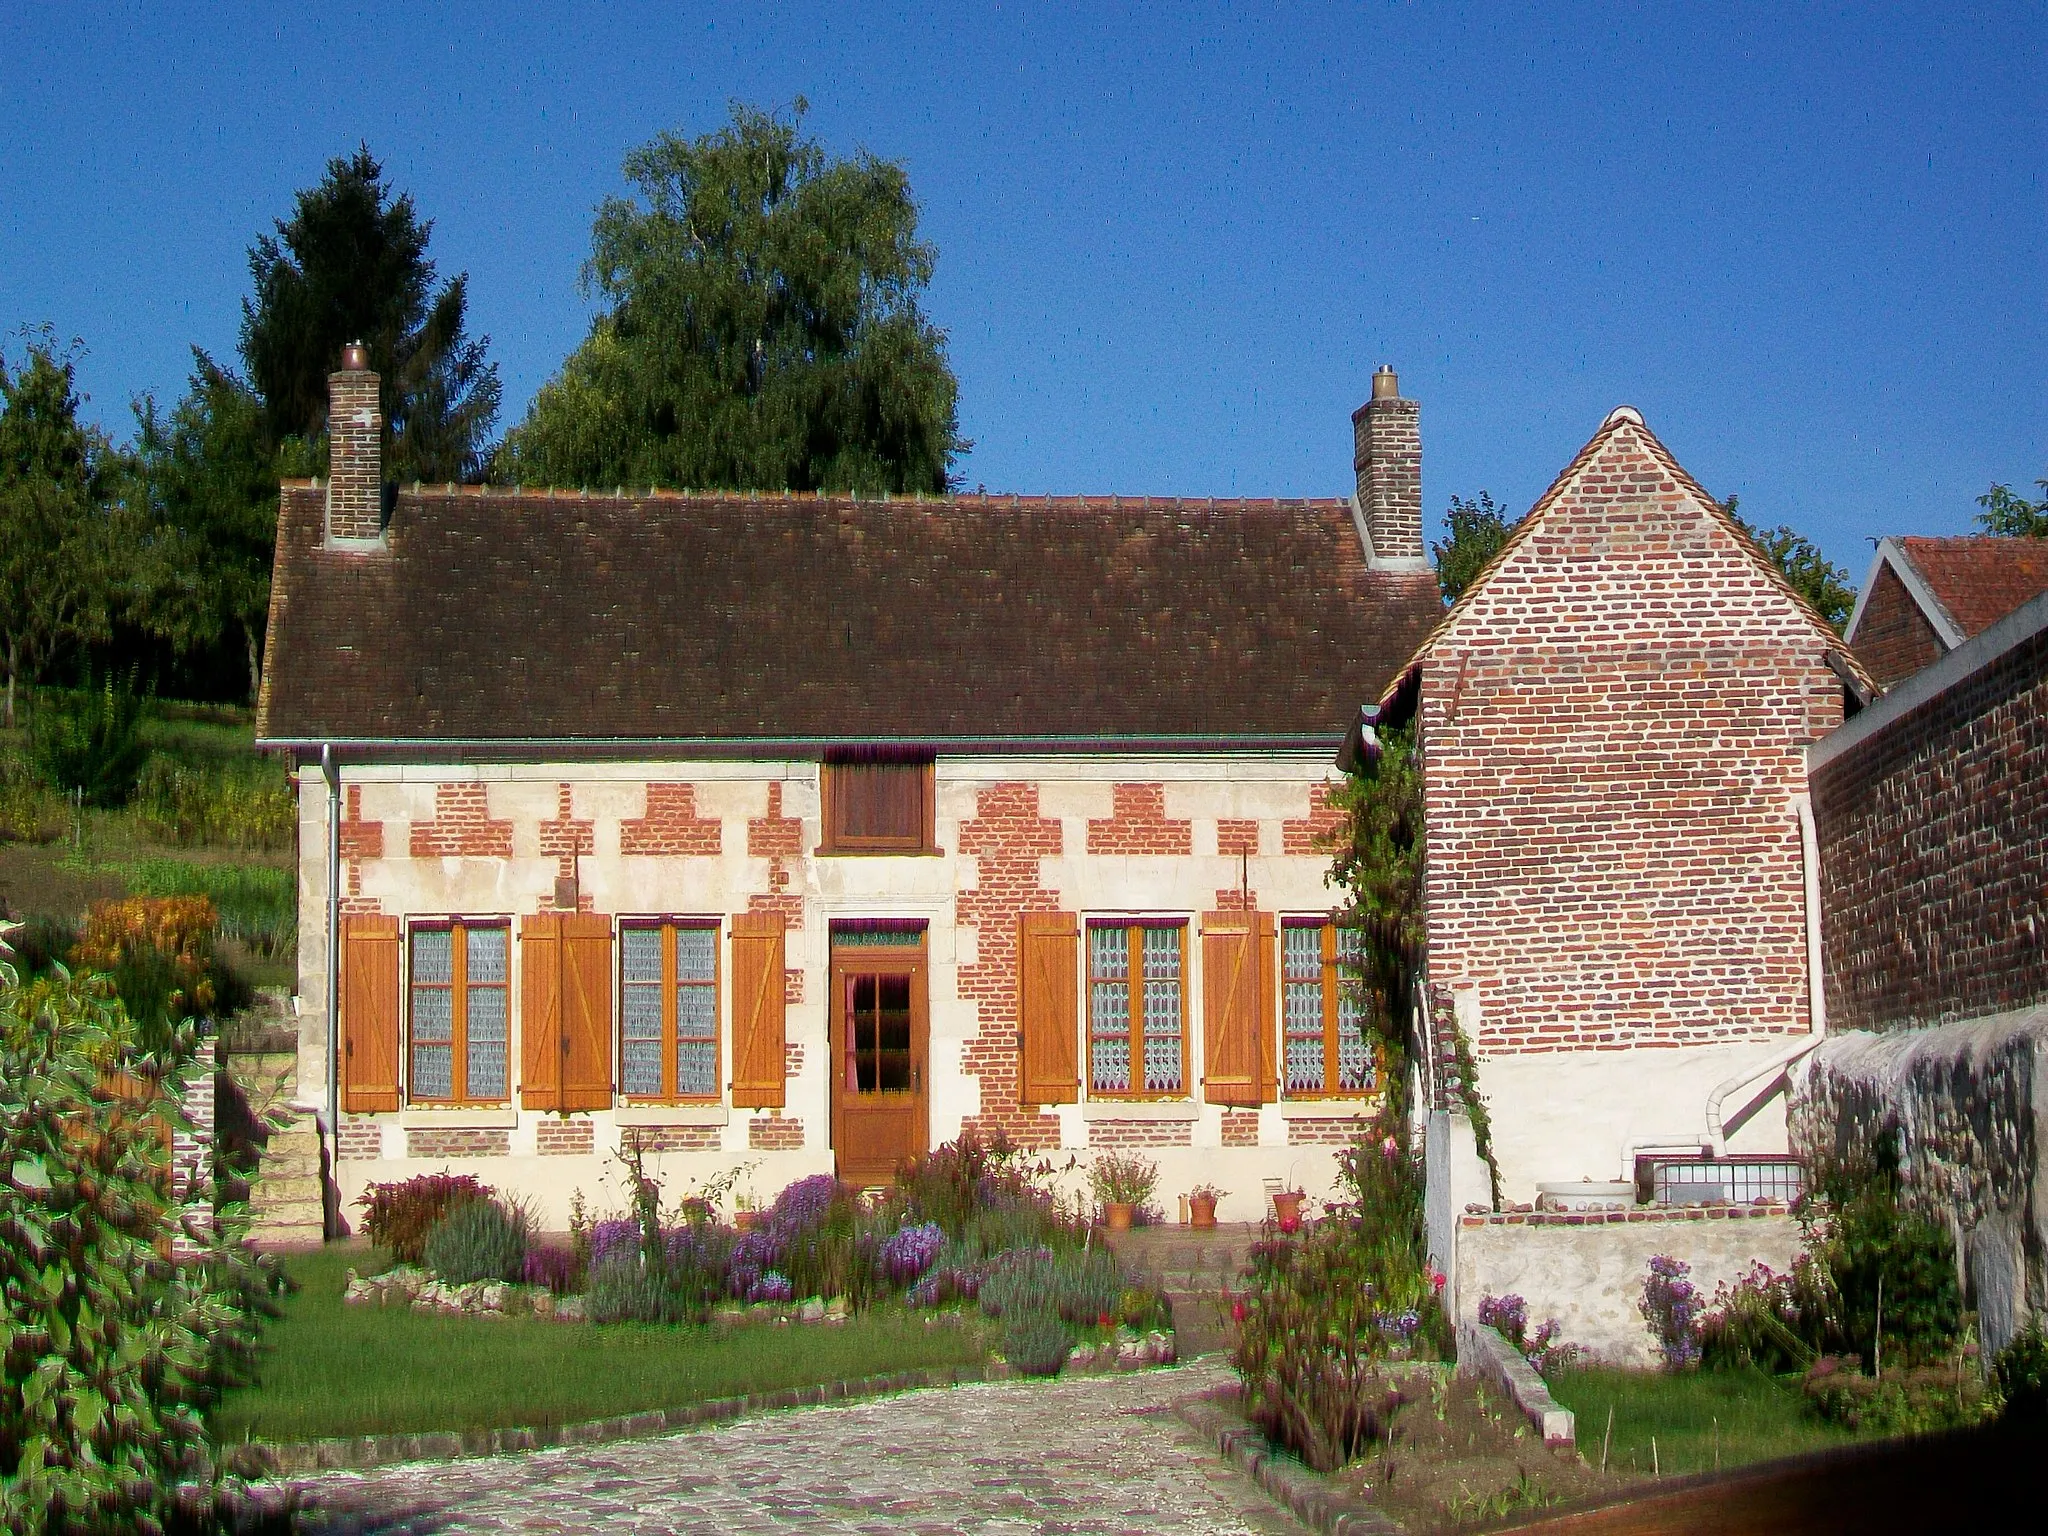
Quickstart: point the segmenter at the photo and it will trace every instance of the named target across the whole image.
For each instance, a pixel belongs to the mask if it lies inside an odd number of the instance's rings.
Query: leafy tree
[[[1787,525],[1766,529],[1750,523],[1738,513],[1739,498],[1731,495],[1720,505],[1754,540],[1760,549],[1776,564],[1788,582],[1838,635],[1844,630],[1855,605],[1856,593],[1846,570],[1828,561],[1816,545]]]
[[[258,688],[278,511],[278,474],[266,430],[263,404],[249,387],[195,347],[194,368],[185,395],[165,418],[148,397],[138,404],[137,472],[156,523],[176,545],[175,578],[153,588],[155,625],[184,649],[239,635],[243,643],[251,702]]]
[[[585,342],[537,395],[524,422],[507,436],[495,473],[525,483],[942,492],[954,458],[968,446],[957,434],[957,384],[944,355],[944,338],[918,307],[933,270],[936,252],[916,235],[917,210],[902,166],[865,153],[835,161],[800,130],[806,104],[799,98],[788,122],[735,103],[730,125],[692,141],[667,132],[628,154],[623,171],[635,195],[608,199],[597,214],[584,282],[605,304]]]
[[[250,249],[255,296],[245,301],[240,350],[272,444],[312,440],[325,429],[329,378],[347,341],[362,340],[381,379],[381,401],[390,440],[386,471],[397,479],[476,479],[486,461],[501,392],[496,366],[485,359],[488,338],[469,338],[466,329],[466,274],[440,284],[427,251],[432,222],[420,219],[410,194],[390,195],[380,165],[363,145],[351,157],[331,160],[319,185],[298,194],[294,214]]]
[[[2038,502],[2030,501],[2007,484],[1997,483],[1976,500],[1983,509],[1975,520],[1991,534],[1998,536],[2048,538],[2048,496]],[[2041,490],[2048,493],[2048,477],[2035,482]]]
[[[1506,541],[1516,524],[1484,489],[1476,500],[1465,500],[1453,494],[1446,516],[1446,539],[1432,544],[1432,554],[1443,598],[1447,606],[1458,599]]]
[[[60,355],[47,330],[29,345],[26,361],[13,375],[0,355],[0,643],[4,643],[6,672],[5,721],[14,727],[19,683],[36,678],[65,646],[105,636],[109,628],[110,544],[97,503],[106,473],[109,447],[101,436],[79,422],[72,354]]]

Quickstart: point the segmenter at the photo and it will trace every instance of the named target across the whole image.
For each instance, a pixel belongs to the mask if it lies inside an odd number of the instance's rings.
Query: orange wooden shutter
[[[394,916],[354,915],[343,918],[341,994],[342,1022],[342,1108],[349,1112],[379,1112],[399,1109],[399,922]]]
[[[1261,1065],[1260,1102],[1275,1102],[1278,1098],[1277,1069],[1278,969],[1279,959],[1276,921],[1272,914],[1259,912],[1256,916],[1256,956],[1258,964],[1256,1029],[1259,1040],[1259,1056]]]
[[[1075,915],[1064,913],[1026,913],[1019,919],[1019,995],[1020,1103],[1043,1104],[1074,1102],[1079,1097],[1077,1067],[1079,926]]]
[[[1270,1074],[1259,1027],[1260,974],[1259,914],[1218,912],[1206,914],[1202,926],[1204,989],[1205,1097],[1208,1102],[1235,1105],[1258,1105]]]
[[[611,918],[600,914],[577,913],[562,915],[563,1043],[561,1058],[561,1109],[582,1110],[609,1108],[613,1099],[611,986],[613,971]]]
[[[776,913],[742,913],[732,919],[732,1062],[731,1103],[736,1107],[783,1107],[785,1100],[785,918]]]
[[[567,1043],[563,1023],[563,915],[543,912],[520,919],[522,1068],[521,1100],[526,1108],[554,1110],[563,1108],[563,1062]]]

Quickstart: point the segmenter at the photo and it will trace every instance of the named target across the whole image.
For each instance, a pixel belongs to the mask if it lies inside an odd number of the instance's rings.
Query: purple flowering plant
[[[1701,1359],[1702,1319],[1707,1303],[1689,1279],[1690,1265],[1669,1256],[1659,1255],[1651,1258],[1639,1309],[1656,1338],[1667,1369],[1678,1371],[1695,1367]]]

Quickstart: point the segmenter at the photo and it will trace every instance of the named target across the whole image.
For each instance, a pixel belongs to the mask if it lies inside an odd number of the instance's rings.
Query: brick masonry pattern
[[[327,495],[327,525],[330,538],[375,540],[381,532],[383,501],[381,450],[382,420],[379,395],[379,375],[364,369],[329,374],[330,395],[331,475]]]
[[[1429,837],[1427,907],[1432,981],[1479,990],[1483,1050],[1525,1052],[1702,1044],[1807,1028],[1803,857],[1793,797],[1805,789],[1804,746],[1840,723],[1843,695],[1814,624],[1643,443],[1639,428],[1621,427],[1588,453],[1519,546],[1425,659],[1421,709]]]
[[[699,817],[695,806],[695,786],[685,783],[650,783],[646,788],[645,815],[621,822],[620,850],[623,855],[718,856],[722,847],[722,823],[716,817]]]
[[[1890,564],[1881,565],[1871,587],[1855,637],[1855,652],[1880,687],[1887,689],[1940,658],[1947,648]]]
[[[1814,782],[1815,819],[1821,848],[1825,974],[1831,1028],[1881,1029],[1931,1024],[2023,1007],[2048,998],[2048,775],[2048,632],[2042,632],[1822,766]]]
[[[539,1155],[589,1155],[595,1150],[594,1123],[586,1116],[561,1117],[550,1116],[539,1121],[536,1126],[536,1150]]]
[[[1252,1147],[1258,1144],[1259,1113],[1256,1109],[1227,1107],[1223,1110],[1221,1133],[1223,1147]]]
[[[1087,853],[1107,855],[1186,855],[1192,851],[1192,821],[1167,818],[1163,784],[1117,784],[1112,787],[1112,817],[1105,819],[1090,819],[1087,828]]]
[[[1502,1226],[1567,1227],[1781,1218],[1792,1214],[1789,1205],[1779,1202],[1762,1201],[1749,1205],[1717,1204],[1663,1208],[1631,1208],[1626,1210],[1573,1212],[1520,1210],[1495,1212],[1466,1212],[1460,1218],[1460,1224],[1467,1229]]]
[[[418,1159],[502,1157],[510,1154],[510,1131],[505,1129],[473,1128],[411,1128],[406,1131],[407,1156]]]
[[[413,824],[410,833],[410,851],[412,858],[459,857],[510,859],[512,852],[512,821],[490,819],[486,784],[474,781],[436,784],[434,819]]]
[[[1088,1125],[1089,1146],[1099,1148],[1134,1147],[1186,1147],[1192,1145],[1192,1126],[1190,1122],[1177,1122],[1096,1120]]]
[[[1348,1145],[1362,1133],[1366,1121],[1361,1118],[1294,1120],[1287,1122],[1287,1144],[1291,1146],[1335,1146]]]
[[[802,856],[802,820],[783,815],[783,783],[779,779],[768,784],[766,814],[748,821],[747,849],[749,858],[769,860],[768,891],[749,896],[748,911],[782,913],[791,929],[802,927],[803,901],[801,890],[793,887],[793,866]],[[795,1001],[801,1001],[801,975],[797,980]]]
[[[798,1118],[770,1110],[755,1113],[749,1123],[748,1134],[749,1147],[754,1150],[800,1150],[805,1145],[804,1123]]]
[[[382,1126],[370,1119],[347,1118],[341,1122],[338,1133],[338,1157],[344,1161],[370,1161],[382,1156]]]
[[[688,1151],[717,1151],[722,1145],[723,1129],[713,1126],[650,1126],[630,1128],[621,1133],[622,1139],[627,1136],[637,1137],[641,1150],[649,1154]]]

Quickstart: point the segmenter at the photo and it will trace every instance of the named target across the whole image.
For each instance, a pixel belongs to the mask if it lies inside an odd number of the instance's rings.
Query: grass
[[[1590,1464],[1599,1467],[1610,1408],[1614,1417],[1607,1469],[1624,1475],[1660,1472],[1666,1476],[1716,1470],[1843,1445],[1859,1437],[1811,1417],[1791,1389],[1756,1370],[1669,1372],[1589,1368],[1559,1372],[1550,1382],[1553,1395],[1576,1414],[1579,1451]]]
[[[284,1316],[267,1323],[258,1384],[231,1392],[212,1417],[217,1440],[286,1442],[347,1435],[461,1430],[571,1423],[743,1393],[812,1385],[892,1371],[954,1366],[982,1360],[987,1344],[980,1323],[927,1325],[920,1314],[885,1309],[839,1325],[756,1326],[733,1329],[558,1323],[516,1318],[457,1318],[342,1304],[343,1271],[381,1269],[387,1262],[377,1249],[337,1245],[285,1261],[301,1290],[284,1301]]]

